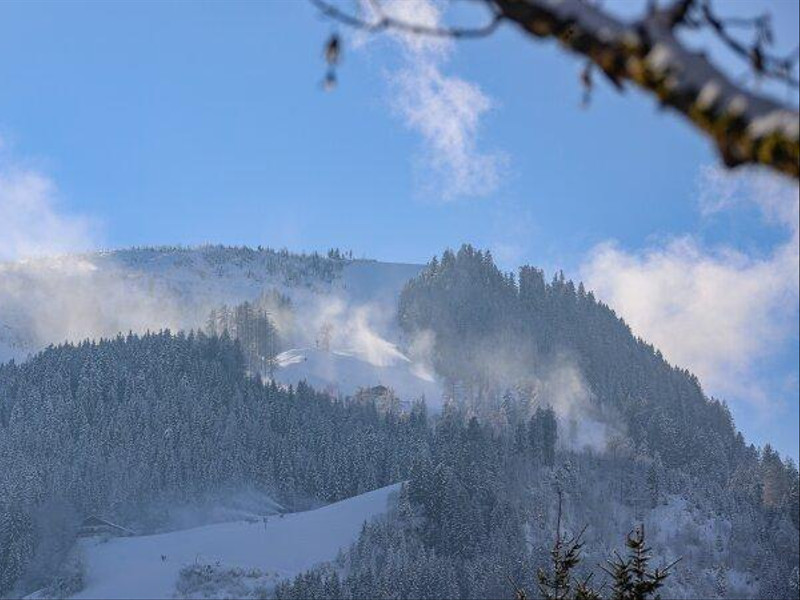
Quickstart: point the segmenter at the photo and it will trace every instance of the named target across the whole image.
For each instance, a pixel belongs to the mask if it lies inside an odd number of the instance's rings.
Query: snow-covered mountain
[[[393,387],[408,400],[424,395],[433,400],[440,396],[439,387],[424,367],[415,364],[398,350],[398,335],[394,321],[397,298],[405,282],[418,274],[422,266],[364,260],[347,260],[336,254],[329,256],[292,254],[284,251],[238,247],[209,246],[196,248],[145,248],[36,259],[0,265],[0,360],[21,359],[52,343],[114,336],[121,333],[163,329],[184,330],[203,328],[210,310],[222,304],[232,305],[253,300],[266,291],[275,291],[291,299],[297,316],[291,342],[299,347],[282,356],[276,377],[279,381],[294,384],[305,378],[316,386],[350,394],[360,387],[381,384]],[[336,326],[330,353],[313,349],[313,339],[321,326]]]
[[[640,524],[660,568],[683,556],[663,591],[667,597],[797,597],[798,469],[768,446],[760,450],[744,442],[724,404],[705,395],[696,376],[671,365],[590,292],[559,275],[548,284],[541,270],[524,266],[516,279],[500,271],[487,254],[467,246],[445,254],[406,284],[419,267],[241,249],[150,250],[73,257],[3,266],[0,312],[4,335],[18,345],[109,334],[129,328],[202,325],[207,313],[210,336],[158,333],[48,349],[22,364],[0,365],[0,595],[46,589],[54,595],[227,597],[266,596],[279,578],[279,597],[508,597],[510,576],[527,590],[535,589],[538,569],[548,570],[554,531],[586,532],[583,565],[601,565]],[[352,497],[402,481],[409,482],[396,507],[358,533],[359,522],[374,510],[363,506],[339,515],[337,505],[280,519],[270,505],[228,504],[228,497],[275,499],[295,512]],[[86,558],[64,569],[76,535],[94,514],[149,535],[106,542],[79,541]],[[404,412],[393,409],[422,394],[432,404],[438,386],[431,364],[446,382],[450,410],[429,412],[416,405]],[[333,565],[285,579],[333,555],[357,535],[359,540]],[[282,386],[263,386],[251,375],[273,373]],[[318,389],[354,396],[353,401],[333,401]],[[313,385],[287,389],[302,379]],[[253,303],[207,309],[259,298]]]

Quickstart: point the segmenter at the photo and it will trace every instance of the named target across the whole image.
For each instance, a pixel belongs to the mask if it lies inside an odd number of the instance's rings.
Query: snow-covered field
[[[399,489],[399,483],[311,511],[268,517],[266,521],[223,523],[157,535],[111,539],[107,541],[91,538],[80,541],[86,568],[86,588],[74,598],[174,598],[181,569],[195,564],[199,573],[234,575],[238,580],[233,591],[240,595],[251,581],[267,588],[281,579],[293,576],[319,563],[334,559],[338,553],[356,540],[363,523],[386,511],[390,494]]]
[[[382,365],[373,364],[355,354],[344,351],[325,351],[315,348],[291,349],[277,356],[278,368],[275,373],[275,378],[282,383],[296,385],[301,379],[317,389],[336,395],[352,395],[362,388],[382,385],[392,388],[400,399],[409,402],[424,397],[429,405],[436,406],[441,402],[442,386],[431,376],[415,368],[414,364],[404,357],[399,357],[390,364]]]

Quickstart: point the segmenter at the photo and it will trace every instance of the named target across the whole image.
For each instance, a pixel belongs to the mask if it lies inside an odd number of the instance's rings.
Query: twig
[[[490,36],[497,28],[503,19],[503,14],[496,10],[492,10],[492,18],[486,23],[476,27],[433,27],[417,23],[413,23],[387,15],[382,9],[380,3],[374,0],[370,3],[377,16],[376,20],[367,20],[353,13],[342,10],[327,0],[310,0],[324,16],[331,18],[351,27],[373,33],[377,33],[389,30],[395,30],[419,35],[460,39],[474,39]],[[486,3],[489,7],[494,6]]]
[[[756,72],[760,75],[780,81],[795,88],[800,87],[800,81],[792,75],[791,70],[797,61],[797,50],[790,57],[779,58],[765,53],[760,42],[756,42],[752,47],[748,47],[743,43],[733,37],[725,28],[733,22],[743,27],[749,25],[762,32],[761,36],[771,40],[772,35],[768,27],[768,19],[764,16],[756,17],[749,19],[725,19],[716,15],[713,10],[710,0],[705,0],[701,6],[703,20],[726,46],[732,51],[749,62]]]

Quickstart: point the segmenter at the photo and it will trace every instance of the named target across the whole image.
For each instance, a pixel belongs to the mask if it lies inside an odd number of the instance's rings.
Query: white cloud
[[[635,333],[651,342],[664,353],[667,359],[698,374],[705,387],[715,394],[764,402],[768,398],[753,373],[756,361],[769,354],[773,347],[796,333],[791,326],[797,315],[798,293],[798,191],[796,186],[751,172],[732,174],[709,168],[703,172],[700,199],[702,213],[707,215],[744,203],[755,203],[766,220],[785,229],[788,237],[763,256],[755,256],[727,247],[709,249],[691,235],[675,238],[662,245],[630,253],[612,242],[595,247],[582,267],[582,278],[630,324]]]
[[[39,171],[16,162],[4,151],[0,139],[0,360],[23,357],[49,343],[114,335],[121,331],[141,331],[179,324],[178,304],[167,292],[159,293],[149,289],[148,281],[107,264],[102,270],[96,267],[93,257],[74,254],[93,248],[97,238],[97,221],[84,216],[69,214],[59,206],[56,184]]]
[[[454,43],[451,39],[391,31],[390,36],[402,49],[402,66],[389,74],[391,108],[408,128],[422,135],[422,149],[415,163],[423,192],[447,200],[463,197],[488,195],[498,187],[506,158],[502,153],[484,151],[479,147],[478,136],[482,118],[493,106],[493,102],[476,84],[445,72],[445,67],[453,53]],[[431,0],[394,0],[383,4],[386,13],[402,21],[432,27],[438,26],[443,18],[439,4]]]
[[[783,179],[768,174],[763,171],[745,170],[733,172],[718,166],[707,166],[700,169],[699,185],[699,203],[702,214],[707,216],[750,203],[755,204],[761,211],[767,222],[783,226],[797,234],[800,209],[796,200],[797,187],[788,183]],[[794,194],[795,201],[791,201]]]
[[[13,260],[34,256],[58,254],[79,250],[84,250],[92,244],[92,225],[90,220],[82,216],[70,215],[60,211],[55,187],[49,179],[37,171],[15,165],[5,156],[0,142],[0,261]]]

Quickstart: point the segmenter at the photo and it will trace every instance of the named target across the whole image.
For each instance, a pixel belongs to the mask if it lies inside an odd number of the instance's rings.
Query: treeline
[[[343,267],[352,260],[352,252],[344,252],[335,247],[323,255],[317,252],[307,253],[296,253],[283,249],[277,250],[259,245],[255,248],[243,246],[203,245],[196,247],[172,246],[140,247],[104,253],[123,264],[140,268],[149,265],[193,266],[212,270],[219,276],[224,276],[229,268],[244,269],[248,277],[257,280],[263,280],[264,276],[279,277],[286,285],[329,283],[339,276]]]

